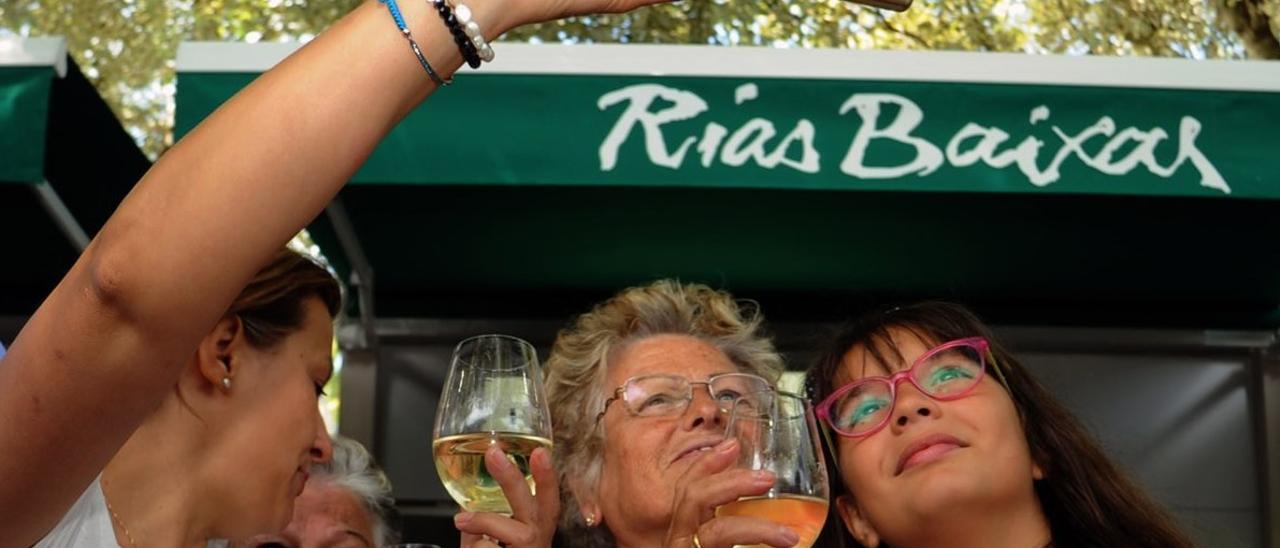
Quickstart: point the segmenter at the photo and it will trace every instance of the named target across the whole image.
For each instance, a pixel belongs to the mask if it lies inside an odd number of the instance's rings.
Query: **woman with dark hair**
[[[832,487],[833,513],[825,537],[835,545],[890,546],[1145,547],[1190,547],[1192,543],[1169,516],[1112,462],[1080,423],[996,342],[990,330],[969,309],[949,303],[925,302],[863,317],[843,328],[808,373],[807,387],[828,437],[838,473]]]

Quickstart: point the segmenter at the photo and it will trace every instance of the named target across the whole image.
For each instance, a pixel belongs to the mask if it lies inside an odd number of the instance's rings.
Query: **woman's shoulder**
[[[99,479],[95,479],[59,522],[34,548],[118,548],[119,544],[116,539]]]

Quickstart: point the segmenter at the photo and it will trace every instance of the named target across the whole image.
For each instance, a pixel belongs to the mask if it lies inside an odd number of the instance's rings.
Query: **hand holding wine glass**
[[[517,338],[498,335],[485,335],[464,340],[456,347],[437,413],[434,448],[437,470],[447,490],[465,511],[454,518],[456,527],[463,532],[463,546],[485,546],[499,540],[508,546],[534,547],[549,546],[559,512],[558,482],[551,463],[551,424],[543,389],[543,378],[533,346]]]
[[[716,516],[716,508],[744,497],[758,496],[768,492],[774,484],[774,475],[767,471],[754,471],[735,466],[741,447],[736,439],[726,439],[699,457],[677,483],[671,522],[663,544],[664,548],[729,548],[741,544],[762,544],[779,548],[794,546],[800,540],[794,531],[764,519],[734,516]]]
[[[560,507],[557,475],[552,465],[550,452],[543,448],[535,449],[528,460],[537,496],[532,493],[521,470],[511,462],[501,450],[494,446],[485,451],[485,465],[492,476],[500,485],[512,509],[512,516],[483,512],[464,512],[455,516],[455,525],[462,533],[461,548],[497,548],[499,540],[507,548],[544,548],[550,546],[556,530]]]
[[[801,537],[797,547],[808,548],[814,543],[826,520],[829,500],[826,469],[811,407],[802,397],[783,392],[772,392],[765,394],[744,396],[734,403],[725,438],[736,439],[742,447],[738,460],[739,467],[751,470],[772,472],[777,480],[768,491],[762,494],[743,497],[718,507],[716,515],[761,518],[789,527]]]

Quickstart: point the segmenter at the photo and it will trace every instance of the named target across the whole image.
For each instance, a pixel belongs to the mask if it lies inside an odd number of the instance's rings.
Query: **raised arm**
[[[370,0],[235,96],[167,153],[147,173],[18,335],[0,368],[0,546],[29,546],[48,531],[173,385],[186,359],[254,272],[281,246],[320,212],[388,131],[434,89],[383,5]],[[654,0],[464,0],[490,40],[516,25],[577,13],[625,10]],[[462,59],[444,24],[424,0],[400,0],[400,9],[432,66],[444,76],[454,73]]]

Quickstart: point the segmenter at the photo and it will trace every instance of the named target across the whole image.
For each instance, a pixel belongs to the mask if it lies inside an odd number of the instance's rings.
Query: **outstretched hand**
[[[510,7],[514,10],[520,10],[519,15],[515,18],[516,26],[554,20],[580,15],[595,14],[611,14],[622,13],[646,6],[668,2],[672,0],[515,0]]]

